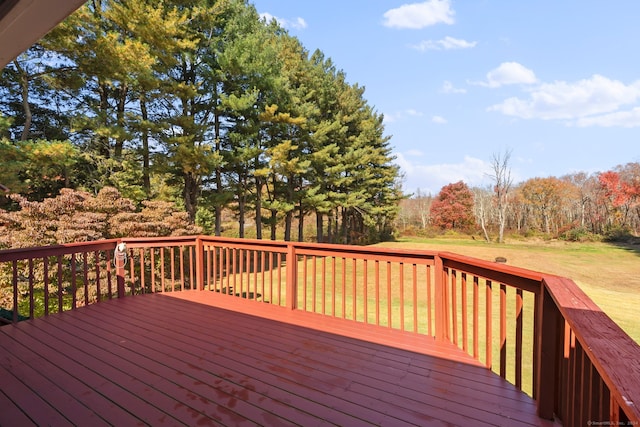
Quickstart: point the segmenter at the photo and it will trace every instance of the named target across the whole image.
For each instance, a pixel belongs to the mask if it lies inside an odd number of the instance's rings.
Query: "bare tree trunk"
[[[256,231],[256,239],[262,239],[262,191],[263,187],[262,178],[258,177],[255,177],[256,193],[255,219]]]
[[[499,232],[498,243],[504,243],[504,230],[505,228],[508,204],[508,195],[512,185],[511,171],[509,165],[511,154],[511,150],[506,150],[503,155],[497,154],[493,154],[492,164],[493,174],[491,177],[494,181],[494,190],[496,198]]]
[[[318,243],[324,243],[324,229],[323,227],[324,223],[323,218],[324,220],[324,215],[316,209],[316,238]]]
[[[185,208],[189,216],[190,221],[193,222],[195,221],[195,217],[197,206],[197,200],[199,188],[198,182],[192,173],[189,172],[184,174],[184,188],[183,193],[185,205]]]
[[[300,242],[304,241],[304,216],[305,212],[302,203],[301,201],[298,207],[298,242]]]

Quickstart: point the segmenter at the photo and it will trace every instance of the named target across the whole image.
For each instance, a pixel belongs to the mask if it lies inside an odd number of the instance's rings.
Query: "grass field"
[[[379,244],[384,247],[410,249],[410,248],[449,251],[491,261],[500,256],[506,257],[509,265],[521,267],[571,278],[599,306],[636,341],[640,343],[640,315],[638,315],[640,304],[640,246],[623,246],[605,243],[579,243],[555,241],[516,241],[498,244],[468,239],[447,238],[433,239],[404,238],[397,241]]]

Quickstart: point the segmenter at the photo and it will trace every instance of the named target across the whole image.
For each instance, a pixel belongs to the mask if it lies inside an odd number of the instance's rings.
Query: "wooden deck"
[[[217,293],[188,291],[171,294],[151,294],[108,301],[64,313],[0,327],[0,426],[46,425],[267,425],[271,426],[450,425],[551,425],[537,417],[533,400],[450,344],[436,343],[432,338],[232,298]]]

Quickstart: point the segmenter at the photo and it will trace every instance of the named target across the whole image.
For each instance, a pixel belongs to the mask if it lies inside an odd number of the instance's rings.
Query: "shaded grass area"
[[[488,243],[470,239],[423,239],[411,238],[381,244],[380,246],[392,248],[436,250],[453,252],[492,261],[499,256],[507,257],[507,264],[570,278],[610,317],[628,334],[636,341],[640,343],[640,319],[637,313],[640,306],[640,248],[636,246],[628,246],[605,243],[579,243],[556,241],[514,241],[503,244]]]

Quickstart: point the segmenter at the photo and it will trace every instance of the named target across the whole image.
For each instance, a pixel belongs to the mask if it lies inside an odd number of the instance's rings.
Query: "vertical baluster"
[[[96,302],[100,302],[101,298],[101,290],[100,271],[99,256],[98,251],[94,252],[94,263],[96,278],[96,285],[97,297]]]
[[[355,258],[352,258],[352,320],[357,321],[357,307],[356,303],[357,299],[357,284],[356,275],[357,263]]]
[[[248,293],[245,295],[244,286],[244,274],[245,264],[244,259],[245,261],[246,250],[240,248],[237,255],[238,257],[238,272],[240,284],[240,289],[239,293],[240,297],[244,298],[248,297]]]
[[[467,296],[467,275],[463,272],[461,275],[461,289],[462,321],[462,347],[465,352],[468,352],[468,316],[467,303],[468,305]]]
[[[175,246],[174,248],[173,246],[169,248],[170,261],[171,279],[171,289],[173,293],[175,290],[176,268],[175,261]]]
[[[189,289],[195,290],[197,289],[197,285],[195,279],[194,271],[195,259],[195,247],[193,246],[188,246],[188,250],[189,276]]]
[[[427,264],[426,269],[426,281],[427,303],[427,309],[428,329],[428,333],[431,337],[434,335],[433,330],[433,310],[432,291],[431,266]]]
[[[605,396],[607,388],[603,380],[597,371],[595,367],[591,367],[597,380],[596,383],[596,394],[597,398],[595,407],[591,420],[603,420],[605,416],[605,412],[604,410],[606,399],[605,401]]]
[[[418,331],[418,312],[417,279],[417,264],[413,262],[412,267],[412,290],[413,294],[412,295],[413,317],[413,331],[417,333]]]
[[[107,285],[108,299],[112,299],[113,297],[112,280],[112,266],[111,253],[110,251],[106,251],[105,256],[106,254],[106,267],[107,281]]]
[[[71,256],[71,296],[72,294],[71,303],[71,310],[75,310],[78,304],[78,298],[76,294],[77,290],[76,275],[76,255],[74,252]],[[107,267],[108,269],[110,264],[109,261],[109,252],[107,252]],[[111,287],[109,287],[109,291],[111,291]],[[111,294],[109,294],[109,298],[111,298]]]
[[[13,323],[16,323],[18,320],[18,311],[19,303],[18,299],[19,295],[18,290],[18,264],[17,260],[12,260],[12,273],[13,299],[13,303],[12,310],[13,308],[12,319]]]
[[[453,333],[453,342],[456,346],[459,344],[458,339],[458,322],[457,289],[457,270],[451,268],[450,273],[451,299],[451,317]]]
[[[307,279],[308,281],[307,272],[307,264],[308,260],[306,255],[302,255],[303,271],[302,273],[303,277],[303,311],[307,311]]]
[[[82,256],[82,278],[84,281],[84,304],[85,306],[89,305],[89,261],[87,253],[83,251]],[[45,301],[45,306],[47,305]],[[45,277],[47,276],[45,273]]]
[[[258,251],[252,251],[253,273],[254,281],[253,279],[254,285],[254,300],[258,301],[258,298],[262,296],[261,295],[258,290],[258,269],[259,265],[258,260]]]
[[[317,301],[317,256],[313,255],[311,259],[312,261],[312,305],[313,309],[312,310],[314,313],[317,312],[317,305],[316,307]]]
[[[604,383],[603,388],[603,394],[602,403],[601,416],[597,420],[607,420],[607,419],[611,420],[611,393],[608,387]]]
[[[209,245],[205,246],[204,245],[205,254],[205,258],[206,280],[206,289],[209,291],[213,290],[212,289],[211,283],[212,265],[212,255],[211,251],[212,247]]]
[[[507,341],[506,334],[506,327],[507,329],[506,320],[506,285],[500,283],[500,361],[499,359],[500,367],[500,375],[502,378],[506,378]]]
[[[48,256],[43,258],[44,290],[44,305],[45,315],[49,315],[49,260]],[[16,277],[16,285],[14,288],[15,292],[17,292],[17,276]],[[17,293],[15,299],[17,305]],[[17,269],[13,269],[15,270],[17,274]],[[17,313],[17,308],[16,311]]]
[[[539,343],[538,337],[540,336],[541,317],[540,301],[542,300],[539,293],[534,293],[533,326],[533,356],[531,361],[533,366],[532,385],[532,396],[534,400],[539,400],[538,391],[538,387],[536,387],[536,380],[539,375],[539,369],[536,356],[540,354]]]
[[[364,320],[365,324],[369,324],[368,305],[368,259],[364,258],[363,261],[363,290],[364,298],[363,302],[364,306],[363,308],[364,312]]]
[[[57,261],[57,289],[58,311],[60,314],[63,310],[63,256],[58,254]]]
[[[164,246],[159,248],[160,256],[160,283],[162,291],[163,292],[165,292],[166,288],[165,277],[165,250]]]
[[[157,292],[156,282],[155,265],[155,248],[151,248],[149,249],[150,253],[150,266],[151,292]],[[163,288],[161,291],[164,292]]]
[[[278,252],[277,257],[278,267],[277,271],[278,293],[278,305],[282,306],[282,267],[281,269],[282,263],[282,254]]]
[[[380,324],[380,263],[377,259],[375,262],[375,305],[376,303],[375,312],[375,324],[379,326]]]
[[[576,393],[575,382],[576,371],[575,336],[573,331],[569,329],[569,362],[567,384],[568,389],[567,398],[567,425],[574,425],[574,413],[575,391]]]
[[[270,297],[271,303],[275,304],[275,300],[273,292],[273,276],[274,262],[273,257],[274,253],[273,252],[269,252],[269,277]]]
[[[404,263],[400,261],[399,266],[399,270],[400,292],[400,328],[403,332],[405,329],[405,324],[404,311],[405,307],[404,294]]]
[[[321,276],[321,290],[322,294],[321,298],[322,308],[322,314],[325,315],[326,313],[326,258],[324,255],[322,258],[322,262],[321,269],[322,267]]]
[[[574,334],[573,345],[575,354],[573,376],[573,418],[575,425],[587,425],[581,418],[582,416],[582,407],[584,387],[582,374],[583,376],[584,353],[582,350],[582,346],[575,340],[575,336]]]
[[[477,360],[479,360],[479,277],[474,275],[473,280],[473,357]]]
[[[516,342],[515,353],[515,384],[518,389],[522,391],[522,371],[523,339],[523,290],[518,288],[516,291],[516,334],[515,338]]]
[[[141,283],[140,283],[142,295],[146,293],[146,283],[145,276],[144,255],[144,250],[143,248],[139,248],[139,252],[140,278]]]
[[[441,316],[443,320],[443,335],[445,340],[450,340],[451,336],[450,331],[450,321],[451,323],[450,314],[451,310],[449,297],[450,293],[450,269],[443,267],[442,274],[443,274],[442,281],[442,286],[443,296],[442,294],[443,310]]]
[[[29,274],[29,317],[32,318],[34,317],[34,268],[33,259],[29,258],[28,262]],[[75,299],[75,293],[74,296]]]
[[[391,280],[391,262],[387,262],[386,275],[387,302],[387,326],[392,329],[392,296],[391,285],[392,287]]]
[[[247,299],[249,298],[249,285],[247,275],[247,268],[248,264],[247,257],[247,250],[239,247],[238,252],[238,273],[240,284],[240,297]]]
[[[341,317],[344,319],[346,316],[346,258],[342,256],[341,267]]]
[[[336,258],[332,256],[331,269],[331,292],[332,312],[332,316],[336,317]]]
[[[485,349],[486,365],[490,370],[492,367],[492,283],[490,280],[486,280],[485,293],[486,291],[486,317],[485,322],[486,338]]]
[[[264,251],[260,251],[260,259],[261,281],[261,288],[262,300],[265,301],[265,278],[266,258],[265,254],[266,255]]]
[[[180,288],[181,291],[185,290],[185,280],[186,282],[184,263],[184,246],[180,244],[178,254],[179,252],[179,281],[178,281]]]
[[[562,389],[560,394],[561,400],[561,410],[562,420],[565,421],[569,418],[570,404],[569,397],[570,393],[570,389],[569,385],[570,381],[570,366],[571,348],[570,344],[571,338],[571,333],[569,325],[565,320],[562,324],[563,339],[562,343],[563,347],[562,372],[562,380],[561,378]]]

